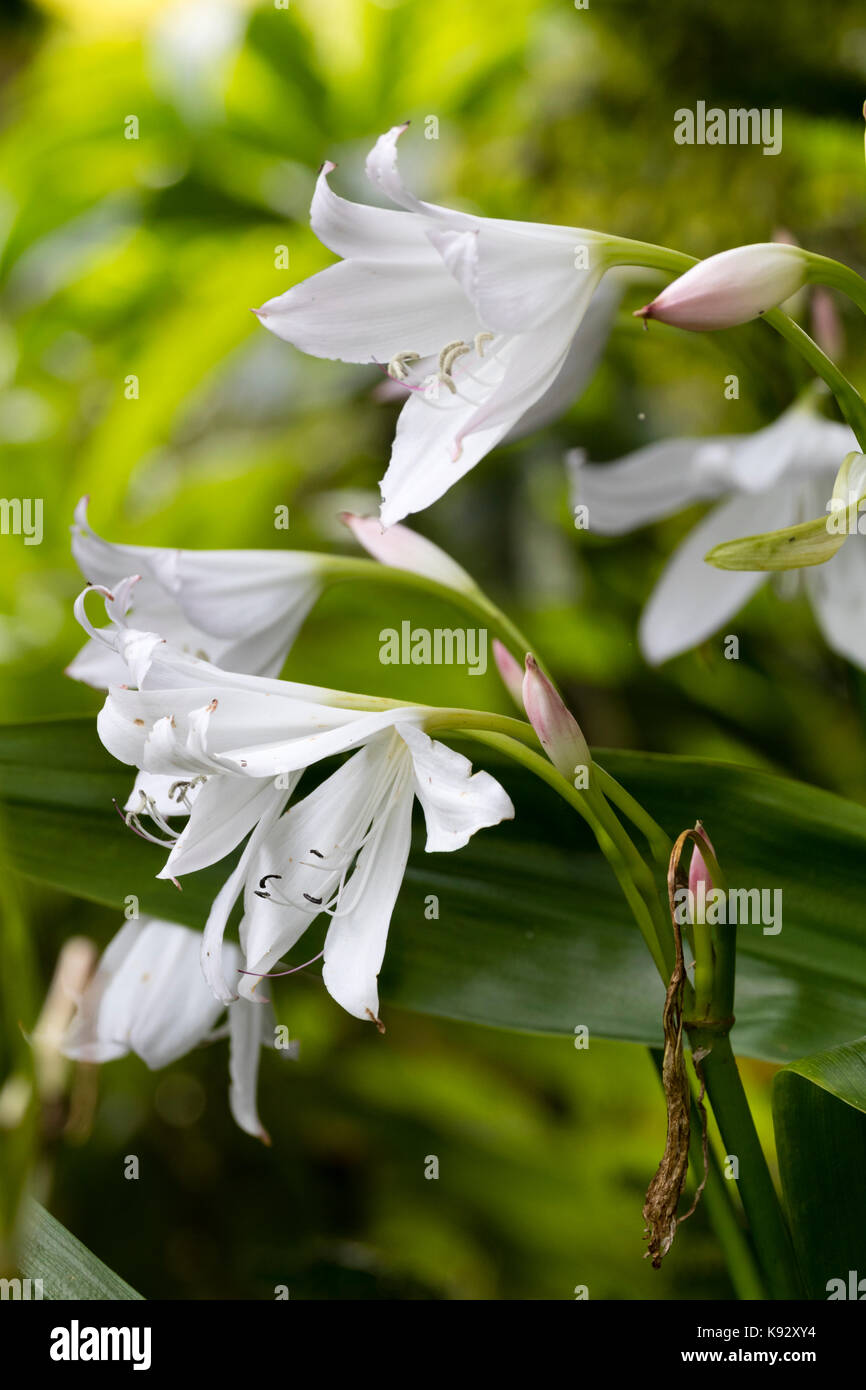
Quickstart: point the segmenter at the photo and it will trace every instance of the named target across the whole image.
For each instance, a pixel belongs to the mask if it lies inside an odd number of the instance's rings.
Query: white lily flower
[[[324,587],[323,570],[328,557],[312,553],[275,550],[206,551],[113,544],[99,537],[88,524],[86,496],[77,505],[72,533],[72,553],[84,577],[90,584],[110,588],[125,576],[136,573],[141,577],[134,591],[136,628],[157,632],[174,644],[228,669],[268,676],[278,675],[299,630]],[[127,680],[121,659],[102,642],[91,639],[71,662],[66,673],[101,690]]]
[[[145,917],[125,924],[109,944],[77,1005],[77,1010],[59,1048],[66,1057],[84,1062],[103,1063],[135,1052],[150,1069],[160,1069],[220,1034],[215,1025],[225,1006],[207,986],[200,970],[201,934],[174,923]],[[269,1142],[257,1113],[256,1092],[260,1048],[275,1042],[273,1009],[239,999],[229,1005],[227,1026],[230,1042],[230,1108],[237,1123],[245,1132]],[[225,949],[232,965],[240,966],[240,952],[230,944]]]
[[[724,499],[699,522],[671,557],[643,613],[639,631],[641,649],[649,662],[656,665],[702,642],[729,621],[767,579],[766,572],[722,570],[706,563],[703,557],[718,543],[798,523],[824,512],[843,456],[859,447],[849,427],[817,415],[809,401],[800,400],[771,425],[751,435],[672,439],[640,449],[607,465],[588,464],[579,450],[569,456],[573,503],[587,506],[590,531],[616,536],[679,511],[695,502]],[[827,642],[837,653],[866,668],[866,549],[854,536],[826,563],[803,573],[803,580]]]
[[[91,637],[108,643],[121,657],[137,688],[111,687],[96,725],[103,744],[119,760],[144,772],[174,779],[182,797],[193,783],[198,788],[184,829],[176,831],[150,802],[126,817],[133,830],[170,851],[158,877],[172,879],[220,861],[248,837],[239,861],[215,900],[202,940],[202,966],[213,993],[225,1003],[236,997],[223,971],[222,939],[233,905],[243,889],[262,846],[285,807],[304,769],[326,757],[356,749],[397,726],[407,742],[431,714],[425,706],[394,706],[372,698],[347,695],[321,688],[224,671],[173,647],[157,635],[129,628],[123,620],[133,579],[104,594],[112,626],[98,630],[91,625],[83,608],[91,587],[76,600],[76,615]],[[422,802],[437,789],[431,772],[431,792],[418,795]],[[154,830],[146,830],[141,820],[149,815]],[[439,744],[432,746],[457,759]]]
[[[607,266],[604,235],[583,229],[479,217],[419,201],[403,184],[397,169],[397,140],[407,127],[404,123],[383,134],[367,159],[366,172],[373,183],[400,211],[351,203],[332,193],[327,180],[335,165],[327,162],[320,171],[311,208],[311,224],[320,241],[344,259],[256,310],[265,328],[311,355],[352,362],[377,363],[411,392],[398,421],[390,464],[382,484],[381,522],[388,526],[432,504],[497,444],[520,427],[536,428],[577,394],[596,361],[617,305],[615,288],[592,300]]]
[[[319,914],[332,916],[324,945],[323,980],[332,997],[354,1016],[379,1023],[377,979],[384,955],[389,924],[409,856],[413,800],[417,797],[425,813],[428,852],[456,850],[464,846],[476,831],[514,817],[514,807],[502,786],[485,771],[473,773],[470,760],[431,738],[411,723],[378,733],[305,799],[290,808],[263,840],[249,866],[240,936],[250,974],[243,975],[239,993],[253,999],[258,980],[292,947]]]
[[[160,633],[172,643],[228,669],[264,675],[278,675],[303,622],[325,587],[326,557],[304,552],[256,550],[204,551],[113,544],[100,538],[88,524],[86,496],[77,505],[72,533],[72,554],[89,584],[110,588],[126,575],[139,574],[134,593],[136,628]],[[91,638],[67,667],[66,674],[101,690],[129,680],[121,656],[103,641]],[[127,810],[140,806],[142,796],[152,801],[162,815],[178,814],[188,807],[175,804],[170,793],[172,779],[140,773],[127,802]],[[188,804],[195,795],[194,787],[185,797]]]

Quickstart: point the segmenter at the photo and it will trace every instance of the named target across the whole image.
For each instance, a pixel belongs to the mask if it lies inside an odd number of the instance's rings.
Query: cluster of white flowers
[[[428,851],[453,851],[514,813],[508,795],[494,778],[430,735],[434,710],[277,679],[299,627],[333,576],[327,556],[284,551],[199,552],[122,546],[104,541],[90,529],[82,502],[73,527],[73,552],[88,584],[75,609],[89,639],[68,673],[108,693],[97,724],[104,745],[137,775],[124,811],[129,828],[168,851],[158,877],[174,880],[239,853],[200,933],[152,918],[127,924],[106,951],[65,1041],[68,1055],[101,1061],[131,1050],[156,1067],[223,1031],[231,1036],[231,1109],[245,1130],[264,1136],[255,1102],[260,1045],[273,1041],[274,1019],[259,986],[320,916],[330,918],[320,955],[326,989],[351,1015],[380,1025],[377,977],[409,853],[414,800],[424,809]],[[603,349],[622,291],[613,239],[582,229],[483,218],[422,202],[406,189],[396,166],[400,125],[380,138],[367,160],[367,174],[394,208],[349,203],[332,192],[329,163],[319,173],[310,215],[314,231],[341,260],[256,310],[265,328],[314,356],[378,365],[405,398],[384,480],[380,519],[345,518],[357,538],[378,561],[471,594],[470,576],[439,549],[396,522],[436,501],[500,441],[549,422],[582,391]],[[747,599],[764,575],[711,569],[702,558],[714,542],[819,511],[842,457],[857,445],[850,431],[801,403],[755,437],[670,441],[600,468],[571,457],[576,499],[589,505],[592,529],[617,534],[701,500],[724,498],[674,556],[644,616],[640,635],[648,659],[661,661],[712,633]],[[808,259],[796,247],[744,247],[701,263],[638,313],[704,331],[745,321],[791,295],[808,279]],[[859,548],[846,547],[810,587],[831,645],[866,666]],[[521,694],[544,749],[565,775],[590,756],[579,730],[533,662]],[[299,801],[293,797],[302,774],[327,757],[351,755]],[[497,664],[519,699],[520,673],[512,654],[497,643]],[[84,607],[95,592],[104,598],[109,625],[96,628]],[[224,941],[230,915],[240,901],[239,946]]]
[[[259,983],[319,916],[331,918],[321,954],[324,984],[350,1014],[379,1024],[378,978],[390,921],[409,856],[413,802],[420,801],[427,825],[427,851],[452,851],[466,844],[475,831],[514,816],[510,799],[495,779],[425,732],[434,710],[285,681],[257,673],[279,667],[321,583],[321,557],[247,552],[203,553],[112,546],[88,529],[82,508],[76,517],[74,551],[90,583],[76,601],[76,615],[90,638],[69,671],[109,693],[96,723],[102,743],[121,762],[138,770],[125,810],[129,828],[168,851],[158,877],[174,881],[243,850],[213,904],[203,933],[153,920],[128,923],[108,948],[78,1010],[65,1047],[70,1056],[102,1061],[131,1049],[152,1066],[161,1066],[210,1035],[217,1015],[227,1007],[231,1042],[232,1110],[245,1130],[263,1136],[255,1101],[259,1045],[273,1042],[274,1014],[262,1004]],[[469,577],[434,545],[400,527],[382,537],[376,525],[369,543],[383,561],[465,588]],[[287,808],[303,772],[327,757],[349,752],[351,756],[308,795]],[[223,940],[230,913],[241,897],[240,950]],[[101,594],[110,623],[93,627],[85,604]],[[232,653],[235,670],[205,659],[205,653],[224,658]],[[361,518],[350,518],[353,531],[364,539],[369,529]],[[140,573],[124,576],[132,561]]]

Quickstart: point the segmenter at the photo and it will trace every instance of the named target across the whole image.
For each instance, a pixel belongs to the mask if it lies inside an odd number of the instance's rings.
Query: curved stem
[[[794,347],[823,379],[833,393],[846,420],[855,434],[862,450],[866,451],[866,403],[853,385],[836,365],[800,327],[779,309],[773,309],[760,316]],[[669,272],[678,275],[698,263],[698,259],[672,249],[625,238],[610,237],[605,252],[607,265],[637,265]],[[847,281],[838,285],[851,295],[853,286]],[[864,290],[857,289],[857,294],[866,295],[866,283],[855,277]],[[846,270],[836,262],[828,264]],[[861,305],[866,311],[866,298]]]
[[[392,585],[424,592],[460,608],[484,622],[513,654],[521,660],[526,653],[534,650],[533,645],[516,624],[479,588],[467,589],[455,588],[422,574],[387,565],[374,560],[357,557],[322,555],[321,559],[324,573],[328,581],[334,584],[358,579]]]
[[[599,785],[607,799],[642,832],[648,843],[654,859],[666,868],[668,863],[672,846],[671,838],[636,799],[596,762],[592,764],[598,779]]]
[[[667,985],[673,966],[673,947],[662,910],[652,873],[616,817],[600,790],[579,791],[542,755],[505,735],[480,728],[471,728],[471,736],[476,740],[501,751],[545,781],[589,824],[620,885],[662,980]]]
[[[779,1300],[803,1298],[803,1293],[787,1223],[760,1143],[729,1039],[714,1032],[704,1034],[698,1029],[689,1029],[689,1038],[692,1050],[708,1049],[701,1062],[708,1095],[726,1150],[738,1163],[737,1183],[770,1297]]]
[[[866,280],[848,266],[834,259],[812,252],[806,252],[809,268],[808,277],[810,281],[820,283],[842,291],[866,314]]]

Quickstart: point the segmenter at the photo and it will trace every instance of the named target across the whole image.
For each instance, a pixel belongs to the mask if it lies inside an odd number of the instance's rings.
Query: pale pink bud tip
[[[693,895],[697,892],[699,884],[703,883],[706,892],[712,890],[713,885],[709,870],[697,844],[694,844],[690,863],[688,887]],[[696,829],[698,835],[706,844],[710,852],[715,856],[715,851],[711,840],[699,823]]]
[[[462,567],[431,541],[399,523],[387,527],[383,526],[379,518],[344,512],[340,517],[362,547],[375,559],[384,565],[418,574],[446,587],[465,592],[474,590],[474,582]]]
[[[518,662],[498,638],[494,638],[492,644],[493,656],[499,675],[512,698],[519,709],[523,709],[523,672]]]
[[[591,755],[579,725],[552,684],[539,667],[532,654],[527,654],[522,691],[526,713],[550,760],[570,782],[576,779],[580,770],[587,770],[591,763]]]
[[[671,284],[649,304],[635,312],[638,317],[651,318],[692,331],[709,331],[731,327],[747,322],[785,301],[807,282],[808,256],[797,246],[774,243],[762,243],[735,248],[718,254],[698,263]]]

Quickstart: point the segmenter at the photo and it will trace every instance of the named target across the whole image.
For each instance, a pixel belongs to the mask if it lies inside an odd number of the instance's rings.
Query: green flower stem
[[[770,1298],[781,1300],[802,1298],[803,1294],[787,1224],[757,1133],[728,1036],[717,1030],[689,1029],[689,1039],[693,1052],[707,1048],[701,1063],[707,1092],[727,1152],[738,1159],[737,1184]]]
[[[330,584],[360,579],[423,592],[460,608],[476,618],[481,620],[521,663],[527,652],[534,652],[533,645],[511,619],[478,588],[466,589],[454,588],[424,575],[369,559],[322,554],[322,572]]]
[[[663,982],[667,984],[673,968],[673,944],[660,904],[653,874],[619,822],[599,789],[579,791],[541,754],[505,734],[474,726],[470,733],[475,740],[501,751],[545,781],[589,824],[620,885]],[[469,725],[462,725],[468,733]]]
[[[808,263],[808,278],[810,282],[821,283],[843,292],[866,314],[866,280],[851,268],[831,258],[812,252],[806,252]]]
[[[654,859],[666,869],[669,861],[672,845],[671,838],[634,797],[597,763],[593,761],[593,767],[600,787],[606,798],[642,832],[648,843]]]
[[[820,375],[833,393],[845,418],[858,439],[861,450],[866,451],[866,403],[851,382],[811,338],[791,319],[779,309],[773,309],[760,316],[800,353],[812,369]],[[672,249],[625,238],[610,237],[604,254],[608,265],[637,265],[680,275],[697,263],[697,259]],[[853,277],[859,284],[855,287],[847,276],[840,286],[854,298],[854,292],[863,297],[866,285],[854,272],[848,270],[848,277]],[[837,266],[840,272],[848,269],[830,261],[827,266]],[[866,300],[859,305],[866,310]],[[826,258],[815,257],[823,262]]]
[[[429,733],[467,732],[486,731],[514,742],[521,746],[526,746],[540,758],[538,737],[530,724],[513,717],[482,711],[454,708],[429,707],[429,712],[424,721],[425,731]]]

